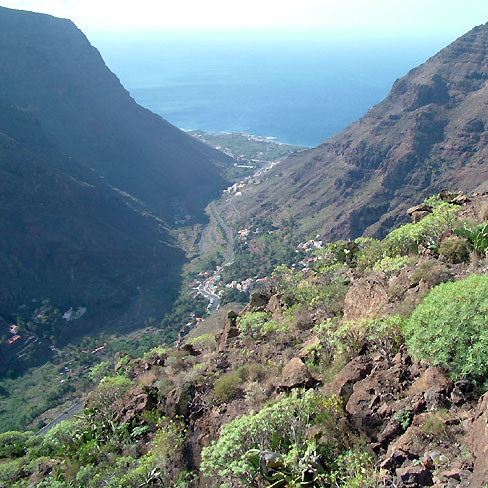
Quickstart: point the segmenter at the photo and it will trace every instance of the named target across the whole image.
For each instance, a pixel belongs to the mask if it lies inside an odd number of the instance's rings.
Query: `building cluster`
[[[237,196],[241,196],[243,194],[239,191],[247,184],[243,181],[241,181],[235,183],[224,190],[224,193],[228,193],[232,195],[233,194]],[[240,193],[239,194],[239,195],[236,194]]]
[[[18,333],[19,327],[18,325],[14,324],[13,324],[9,326],[9,333],[13,336],[6,341],[7,345],[11,345],[18,341],[21,337]]]
[[[69,321],[76,320],[80,318],[87,312],[87,308],[85,307],[78,307],[78,308],[75,312],[72,307],[70,309],[65,312],[64,313],[62,317],[64,320]]]
[[[301,243],[297,246],[296,251],[297,252],[302,251],[307,252],[311,252],[314,250],[323,248],[323,241],[318,238],[321,237],[317,235],[316,238],[303,243]]]

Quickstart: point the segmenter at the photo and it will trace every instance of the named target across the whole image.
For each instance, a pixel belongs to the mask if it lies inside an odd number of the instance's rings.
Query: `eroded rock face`
[[[238,315],[233,311],[229,311],[226,319],[225,320],[223,329],[218,338],[218,350],[220,351],[224,349],[228,345],[231,340],[239,335],[239,331],[237,327],[237,319]]]
[[[469,450],[476,460],[471,480],[470,488],[483,488],[488,482],[488,393],[485,393],[479,402],[470,431],[469,440]]]
[[[374,318],[381,314],[389,299],[389,289],[387,276],[383,273],[380,272],[376,273],[372,273],[366,277],[358,280],[348,291],[345,297],[344,308],[344,320],[348,321],[363,318]]]
[[[154,409],[157,403],[157,393],[143,387],[138,387],[120,398],[115,404],[117,413],[115,417],[115,422],[125,423],[129,423],[131,424],[139,422],[141,416],[144,411],[149,411]]]
[[[191,383],[184,383],[183,385],[172,390],[168,394],[166,400],[166,415],[173,418],[177,416],[187,416],[189,412],[189,407],[195,392],[195,386]]]

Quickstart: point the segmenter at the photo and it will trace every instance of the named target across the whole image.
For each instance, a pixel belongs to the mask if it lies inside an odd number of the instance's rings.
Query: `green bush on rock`
[[[332,479],[336,482],[333,486],[370,486],[366,484],[347,484],[354,479],[359,480],[358,475],[364,475],[365,479],[373,476],[371,457],[357,446],[351,451],[350,439],[345,438],[337,420],[341,410],[338,401],[334,398],[329,398],[311,391],[298,391],[259,411],[236,419],[224,427],[218,440],[202,450],[201,470],[205,475],[221,482],[220,486],[254,486],[257,477],[261,476],[270,482],[281,483],[275,486],[301,486],[303,474],[313,472],[313,479],[310,486],[328,486]],[[352,465],[337,465],[336,461],[342,454],[348,459],[354,457],[356,463],[354,472],[346,472]],[[263,456],[273,457],[272,468],[267,464],[263,467]]]
[[[462,281],[445,283],[436,286],[414,311],[405,325],[404,330],[407,346],[415,357],[428,360],[435,365],[447,366],[454,378],[486,375],[488,368],[487,360],[488,356],[488,275],[472,275]]]
[[[394,230],[387,235],[383,241],[385,248],[386,255],[392,257],[399,255],[405,255],[418,252],[419,245],[432,249],[437,249],[437,241],[442,232],[452,229],[456,221],[456,216],[460,209],[460,207],[443,202],[437,197],[431,197],[423,202],[432,207],[432,212],[415,224],[411,223],[406,224]]]

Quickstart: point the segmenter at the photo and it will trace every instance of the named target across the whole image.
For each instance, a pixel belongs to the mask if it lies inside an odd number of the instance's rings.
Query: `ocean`
[[[412,68],[425,61],[448,43],[450,39],[324,40],[259,40],[252,37],[226,40],[170,37],[155,39],[97,39],[93,42],[101,52],[107,65],[118,77],[139,104],[157,113],[181,129],[199,129],[209,132],[236,131],[274,138],[279,141],[304,146],[315,146],[360,117],[387,95],[395,79],[404,75]]]

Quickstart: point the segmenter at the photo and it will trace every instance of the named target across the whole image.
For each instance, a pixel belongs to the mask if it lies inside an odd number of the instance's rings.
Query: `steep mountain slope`
[[[100,55],[71,21],[34,13],[0,8],[0,97],[33,112],[38,119],[47,138],[88,167],[93,168],[112,185],[142,201],[161,217],[172,219],[174,212],[199,214],[203,206],[214,196],[223,183],[216,165],[226,165],[231,159],[185,134],[158,116],[136,104],[114,74],[106,67]]]
[[[163,222],[142,209],[138,204],[107,184],[105,180],[50,144],[37,121],[31,113],[0,100],[0,236],[0,268],[2,272],[0,283],[0,315],[14,312],[17,306],[36,298],[55,298],[55,304],[83,304],[89,307],[121,305],[128,296],[137,294],[135,289],[141,282],[170,272],[171,268],[183,259],[182,252],[174,246]]]
[[[276,167],[265,182],[249,191],[244,200],[248,202],[247,217],[260,213],[270,214],[278,221],[278,216],[289,215],[297,217],[303,233],[319,231],[328,238],[356,237],[364,233],[368,235],[380,235],[402,218],[405,208],[443,187],[454,187],[467,191],[483,191],[488,189],[488,134],[485,129],[488,125],[488,24],[474,29],[396,82],[387,98],[369,111],[364,117],[316,148],[293,155]]]

